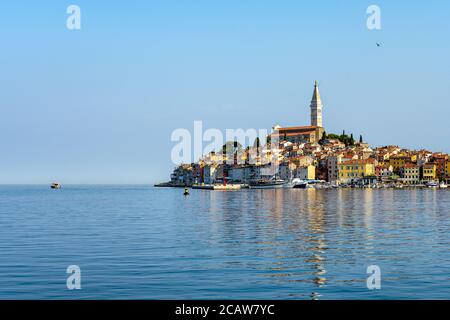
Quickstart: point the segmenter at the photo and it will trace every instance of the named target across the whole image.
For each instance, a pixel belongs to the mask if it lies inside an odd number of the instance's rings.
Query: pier
[[[225,185],[194,185],[193,184],[192,189],[211,190],[229,191],[240,190],[242,187],[242,185],[238,184],[229,184]]]

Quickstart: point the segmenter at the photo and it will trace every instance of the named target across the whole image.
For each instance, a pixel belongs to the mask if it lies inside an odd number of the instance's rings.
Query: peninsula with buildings
[[[156,186],[185,187],[216,190],[247,188],[274,188],[283,187],[306,188],[369,187],[381,188],[386,187],[421,187],[446,188],[450,180],[450,169],[449,154],[424,150],[412,150],[393,145],[373,148],[360,137],[356,139],[344,131],[339,134],[328,134],[323,126],[323,106],[317,81],[316,80],[310,106],[311,114],[310,126],[283,127],[276,125],[266,139],[256,138],[254,144],[245,148],[237,141],[227,142],[221,150],[211,152],[201,157],[198,162],[178,165],[172,173],[170,181]]]

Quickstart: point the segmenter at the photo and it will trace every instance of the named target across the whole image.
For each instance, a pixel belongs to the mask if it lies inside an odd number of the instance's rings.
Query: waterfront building
[[[228,172],[228,176],[230,180],[234,183],[242,183],[244,179],[244,168],[241,166],[232,166]]]
[[[420,181],[420,171],[418,166],[414,164],[410,163],[406,163],[400,170],[401,181],[406,184],[415,185],[413,184],[418,184]]]
[[[277,170],[276,166],[272,166],[271,164],[264,164],[266,165],[256,166],[254,168],[254,174],[252,174],[251,179],[252,181],[265,180],[269,180],[273,178],[278,172],[275,170]]]
[[[375,166],[375,174],[379,180],[380,180],[383,182],[390,180],[393,174],[393,168],[391,165],[387,164],[380,164],[379,162],[379,164]]]
[[[431,162],[435,164],[436,166],[436,178],[440,180],[445,180],[446,176],[446,164],[449,158],[448,154],[440,153],[434,153],[431,158]]]
[[[375,159],[367,159],[363,160],[360,159],[356,160],[352,160],[343,162],[338,165],[339,171],[339,182],[350,182],[361,179],[366,176],[371,176],[375,175]]]
[[[333,182],[337,181],[339,178],[339,172],[338,165],[342,162],[343,156],[341,155],[333,155],[327,157],[327,163],[328,177],[328,181]]]
[[[193,163],[192,165],[191,163],[192,173],[192,183],[197,184],[203,182],[203,166],[199,163]]]
[[[309,166],[297,168],[297,178],[301,179],[302,180],[315,180],[316,178],[316,167],[313,165],[309,165]]]
[[[216,173],[217,165],[208,164],[203,167],[203,182],[206,184],[214,184],[215,182]]]
[[[436,168],[437,168],[435,164],[433,163],[428,163],[422,166],[422,179],[425,181],[434,181],[437,177],[436,172],[437,172]]]
[[[378,177],[374,175],[368,175],[370,176],[365,176],[361,178],[361,181],[363,185],[373,185],[378,183]]]
[[[316,166],[316,170],[315,175],[317,180],[328,181],[329,181],[328,175],[328,171],[326,166]]]
[[[316,165],[315,175],[315,179],[325,181],[329,181],[328,175],[327,160],[327,159],[324,154],[320,153],[317,153],[316,156],[315,167]]]
[[[190,164],[183,164],[175,168],[175,169],[171,175],[171,182],[173,185],[180,186],[189,186],[193,184],[193,166]]]
[[[297,166],[293,163],[285,161],[286,162],[282,162],[279,167],[279,178],[286,181],[291,181],[294,177],[294,173],[296,169]]]

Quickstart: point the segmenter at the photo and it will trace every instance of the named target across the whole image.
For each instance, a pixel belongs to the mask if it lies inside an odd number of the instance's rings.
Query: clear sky
[[[450,1],[344,1],[252,0],[68,1],[16,1],[2,2],[0,9],[0,183],[48,183],[55,180],[65,183],[149,183],[167,180],[172,169],[170,152],[174,144],[169,138],[175,128],[192,129],[194,120],[202,120],[206,128],[268,128],[277,123],[284,125],[309,125],[309,107],[314,81],[318,79],[324,106],[324,125],[327,132],[363,134],[365,140],[375,146],[390,144],[449,152],[450,50]],[[381,7],[382,31],[369,31],[366,27],[366,9],[372,3]],[[81,7],[81,31],[71,31],[66,28],[66,9],[72,3]]]

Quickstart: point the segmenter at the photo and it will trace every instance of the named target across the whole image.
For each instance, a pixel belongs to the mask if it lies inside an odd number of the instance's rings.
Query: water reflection
[[[49,192],[47,187],[0,187],[0,219],[4,232],[0,232],[0,285],[3,298],[29,299],[74,297],[61,285],[60,272],[67,267],[67,247],[89,276],[86,287],[78,294],[78,298],[189,299],[411,299],[450,299],[450,286],[448,271],[450,267],[450,190],[373,190],[351,189],[329,190],[242,190],[238,192],[212,192],[194,189],[186,199],[179,189],[150,189],[146,187],[68,187],[61,193]],[[382,268],[382,290],[369,292],[366,287],[366,268],[371,263]]]
[[[326,230],[325,229],[325,214],[323,197],[324,193],[319,190],[312,189],[308,189],[306,193],[308,218],[309,224],[310,237],[309,241],[310,245],[308,249],[311,253],[311,257],[304,261],[312,265],[313,269],[313,277],[312,282],[319,288],[327,284],[327,280],[325,276],[326,272],[325,265],[326,261],[324,253],[327,248],[325,237]],[[317,293],[313,293],[313,299],[318,299],[319,295]]]
[[[329,286],[359,286],[364,289],[366,266],[372,264],[382,264],[384,268],[387,263],[386,253],[405,241],[409,221],[405,221],[405,213],[414,214],[422,203],[429,203],[426,209],[433,217],[433,212],[437,213],[436,193],[423,191],[367,190],[353,190],[349,189],[329,190],[305,189],[307,190],[252,190],[236,193],[212,193],[216,207],[212,212],[221,212],[225,239],[234,239],[233,243],[227,243],[229,257],[238,258],[243,253],[235,248],[237,241],[243,248],[254,247],[254,251],[246,253],[254,258],[251,264],[244,265],[260,271],[263,279],[269,279],[279,288],[290,290],[289,296],[297,298],[319,299],[323,297]],[[411,250],[411,254],[389,257],[390,261],[410,261],[414,255]],[[359,279],[345,272],[346,268],[360,275]],[[235,265],[244,263],[232,260]],[[406,230],[405,235],[399,230]],[[329,268],[332,272],[330,279]],[[404,208],[406,202],[408,209]]]

